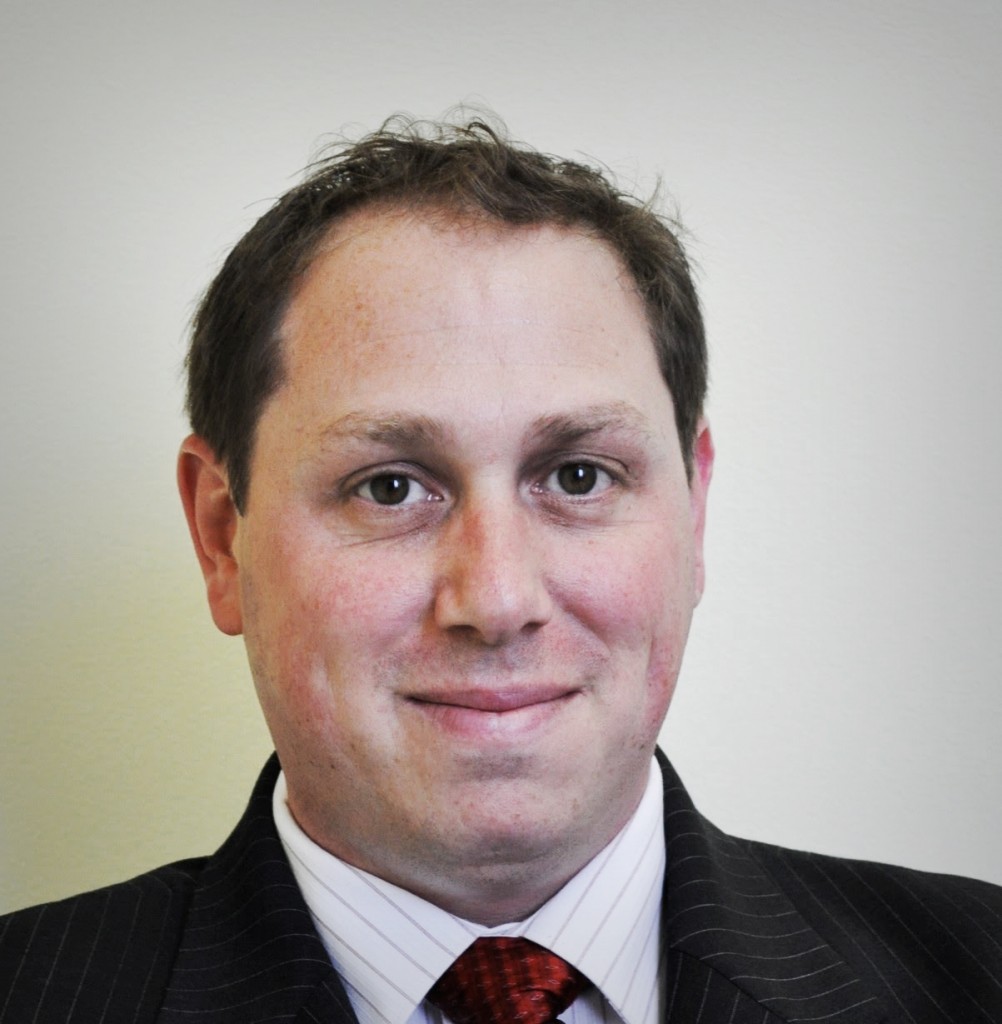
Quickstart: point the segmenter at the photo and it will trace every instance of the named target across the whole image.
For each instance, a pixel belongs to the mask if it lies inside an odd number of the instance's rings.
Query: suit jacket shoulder
[[[153,1021],[161,1002],[196,879],[204,861],[192,860],[166,866],[123,883],[88,892],[71,898],[22,910],[0,919],[0,1023],[28,1021]]]
[[[972,879],[784,849],[766,844],[748,842],[748,851],[780,886],[803,917],[873,989],[893,993],[892,1001],[912,1015],[903,1019],[985,1022],[1002,1022],[1002,887]]]
[[[178,862],[123,883],[0,918],[0,1024],[241,1024],[294,1022],[357,1024],[344,989],[314,928],[274,828],[270,804],[279,767],[273,756],[260,776],[243,817],[221,848],[212,857]]]
[[[1002,889],[988,883],[788,850],[727,835],[699,814],[668,761],[659,753],[665,789],[666,868],[662,933],[669,978],[668,1024],[714,1024],[718,1020],[767,1024],[822,1021],[838,1024],[1000,1024],[1002,1020]]]

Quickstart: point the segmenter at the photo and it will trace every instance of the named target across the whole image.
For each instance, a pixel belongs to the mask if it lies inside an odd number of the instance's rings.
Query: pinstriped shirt
[[[568,1024],[656,1024],[661,1018],[662,987],[659,927],[665,862],[662,775],[653,761],[647,788],[634,815],[615,839],[527,920],[490,928],[461,919],[409,892],[350,865],[319,847],[300,829],[287,807],[285,776],[280,775],[274,791],[273,809],[277,830],[320,937],[343,980],[360,1024],[447,1024],[439,1010],[424,1000],[433,983],[478,936],[522,935],[553,951],[584,973],[596,985],[580,996],[560,1018]]]

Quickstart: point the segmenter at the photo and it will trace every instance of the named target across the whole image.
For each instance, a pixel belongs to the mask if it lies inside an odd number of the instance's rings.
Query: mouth
[[[406,700],[444,731],[471,738],[509,738],[541,728],[559,714],[579,693],[579,689],[563,686],[532,686],[505,688],[456,688],[410,695]]]
[[[412,695],[409,699],[415,702],[499,714],[556,701],[568,696],[576,691],[568,687],[538,686],[534,687],[492,688],[466,688],[437,691]]]

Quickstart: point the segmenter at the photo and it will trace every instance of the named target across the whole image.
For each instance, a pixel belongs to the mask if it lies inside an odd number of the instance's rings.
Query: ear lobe
[[[201,438],[192,434],[182,444],[178,460],[177,481],[191,536],[206,585],[208,601],[216,627],[229,636],[242,633],[239,568],[233,549],[239,516],[230,494],[225,468],[217,461],[211,447]]]
[[[702,595],[705,581],[704,538],[707,494],[712,475],[715,453],[712,437],[708,422],[702,418],[698,424],[692,451],[692,477],[690,483],[690,504],[694,537],[695,567],[695,590],[697,603]]]

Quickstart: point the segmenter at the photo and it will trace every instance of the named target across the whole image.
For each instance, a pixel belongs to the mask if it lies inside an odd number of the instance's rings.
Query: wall
[[[777,842],[1002,879],[1000,712],[1002,565],[998,384],[1002,370],[1000,51],[1002,7],[968,0],[947,6],[914,0],[587,3],[283,4],[230,0],[82,5],[12,1],[0,11],[0,104],[5,135],[0,222],[2,552],[0,556],[0,909],[60,895],[214,847],[230,828],[268,749],[239,644],[213,632],[173,486],[173,461],[183,427],[180,367],[192,303],[233,241],[288,185],[327,131],[376,124],[396,109],[436,116],[461,99],[492,105],[520,136],[551,152],[592,155],[645,190],[659,171],[692,231],[712,346],[712,417],[719,451],[708,538],[709,582],[664,740],[703,809],[727,829]]]

